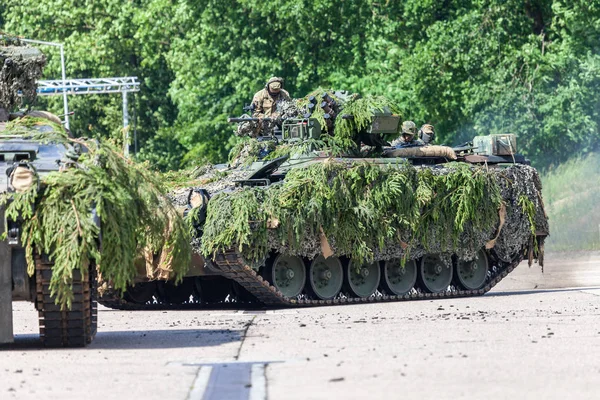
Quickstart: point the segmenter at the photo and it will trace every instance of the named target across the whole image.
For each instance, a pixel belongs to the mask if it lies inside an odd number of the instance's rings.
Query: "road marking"
[[[187,398],[189,400],[203,399],[204,394],[205,394],[212,371],[213,367],[211,366],[203,366],[200,367],[196,378],[191,389]]]
[[[266,364],[253,364],[251,368],[251,385],[249,396],[249,400],[267,400],[266,385],[266,379],[265,370]]]
[[[249,396],[251,384],[251,364],[245,364],[240,363],[236,364],[228,364],[214,365],[204,396],[201,400],[247,400]]]
[[[267,400],[267,390],[266,367],[270,362],[263,361],[253,362],[233,362],[217,363],[190,364],[173,362],[168,363],[172,365],[189,366],[198,366],[198,372],[193,384],[187,397],[187,400],[219,400],[223,399],[232,400]]]

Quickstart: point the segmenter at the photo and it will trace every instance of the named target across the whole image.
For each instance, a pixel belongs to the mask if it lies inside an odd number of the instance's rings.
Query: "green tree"
[[[93,1],[51,0],[43,2],[28,0],[18,0],[13,2],[2,12],[5,22],[1,29],[29,38],[64,43],[67,62],[67,76],[73,78],[137,76],[141,79],[141,91],[132,98],[130,112],[137,115],[131,126],[137,129],[140,144],[143,148],[149,140],[160,154],[161,149],[169,148],[169,143],[154,137],[162,127],[171,126],[177,117],[177,111],[167,94],[173,75],[164,58],[164,52],[169,49],[164,39],[153,36],[143,30],[146,26],[136,22],[144,17],[143,13],[150,12],[145,0],[125,2],[110,0]],[[69,97],[70,107],[76,114],[71,118],[73,132],[79,136],[104,137],[108,136],[121,137],[122,119],[121,97],[117,95],[100,95],[96,96],[73,96]],[[60,60],[56,51],[50,48],[44,48],[49,58],[46,77],[53,80],[60,77]],[[40,99],[42,105],[60,113],[62,104],[60,99]],[[179,163],[171,157],[170,161],[157,163],[162,167],[177,167]]]
[[[139,156],[162,168],[174,168],[183,164],[225,161],[228,148],[233,144],[232,127],[226,123],[226,116],[241,114],[241,108],[271,75],[283,76],[290,94],[299,98],[317,87],[331,87],[387,96],[398,104],[404,118],[435,124],[440,139],[447,144],[464,141],[476,135],[514,131],[518,135],[521,148],[539,168],[567,158],[574,153],[590,151],[598,147],[600,75],[600,4],[594,1],[572,0],[408,0],[401,2],[365,0],[334,2],[330,0],[285,0],[264,3],[254,0],[139,0],[122,3],[115,0],[90,1],[54,0],[43,5],[31,0],[17,0],[1,13],[6,30],[36,38],[66,42],[70,76],[82,77],[137,74],[143,81],[142,92],[136,96],[135,107],[142,151]],[[79,98],[72,100],[78,111],[74,125],[83,135],[117,135],[120,124],[120,98]],[[50,73],[57,74],[56,56],[51,57]]]

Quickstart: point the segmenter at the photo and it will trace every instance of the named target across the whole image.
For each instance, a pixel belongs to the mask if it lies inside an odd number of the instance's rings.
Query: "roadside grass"
[[[546,249],[550,251],[600,250],[600,154],[594,153],[574,159],[560,165],[542,176],[544,202],[550,223],[550,236],[546,242]]]

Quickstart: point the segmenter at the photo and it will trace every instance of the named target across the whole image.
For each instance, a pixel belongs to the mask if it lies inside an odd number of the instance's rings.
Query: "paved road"
[[[181,399],[343,399],[390,398],[451,399],[464,398],[598,399],[600,395],[600,253],[575,255],[549,255],[544,275],[537,267],[520,266],[488,295],[478,298],[271,311],[179,311],[125,312],[101,309],[99,333],[90,348],[70,350],[44,350],[38,346],[36,313],[30,303],[15,303],[14,310],[17,344],[0,352],[0,399]]]

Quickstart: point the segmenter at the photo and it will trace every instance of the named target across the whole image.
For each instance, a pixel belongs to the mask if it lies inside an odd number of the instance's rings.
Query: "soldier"
[[[392,142],[392,146],[399,147],[403,147],[422,146],[426,144],[420,139],[414,137],[417,135],[416,126],[413,121],[403,121],[402,128],[401,137],[397,139]]]
[[[435,139],[435,135],[434,126],[430,124],[424,124],[419,130],[419,138],[423,141],[425,145],[432,144]]]
[[[290,101],[291,99],[288,92],[282,88],[283,84],[283,79],[278,77],[271,77],[266,83],[265,88],[256,93],[253,98],[252,103],[254,107],[253,117],[259,118],[266,117],[274,118],[278,116],[277,109],[277,105],[281,102],[286,101]]]

